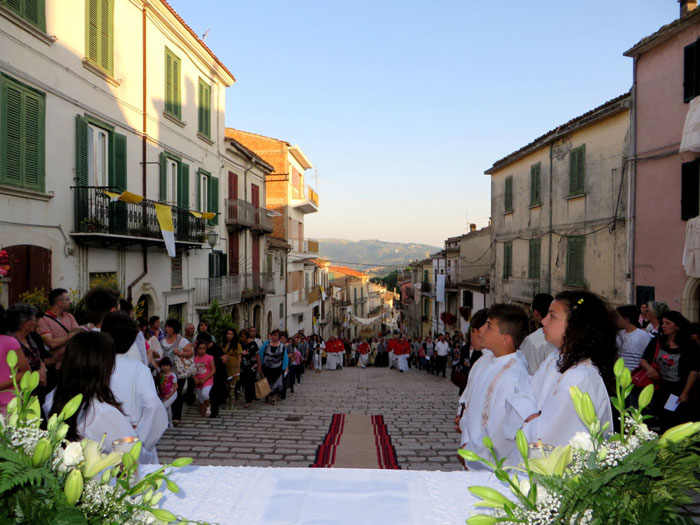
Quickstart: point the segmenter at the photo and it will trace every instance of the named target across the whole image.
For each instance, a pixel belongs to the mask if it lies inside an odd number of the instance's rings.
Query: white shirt
[[[636,329],[629,333],[624,330],[619,331],[617,337],[617,345],[620,353],[619,357],[623,358],[627,368],[631,371],[638,367],[645,350],[649,343],[652,337],[647,331],[640,329]]]
[[[115,362],[115,367],[111,377],[110,386],[116,398],[122,404],[122,410],[136,430],[137,435],[142,443],[142,447],[140,463],[158,463],[156,444],[168,426],[167,412],[157,394],[149,368],[138,361],[130,358],[123,354],[117,354]]]
[[[450,348],[448,343],[446,342],[448,341],[438,341],[435,345],[435,349],[437,356],[447,356],[449,353]]]
[[[490,352],[485,352],[475,365],[470,373],[468,383],[462,398],[466,400],[465,409],[459,425],[462,431],[461,445],[485,458],[492,460],[490,453],[483,445],[483,436],[489,436],[493,442],[497,458],[509,458],[514,454],[516,434],[527,417],[536,411],[533,395],[528,390],[529,375],[525,358],[518,352],[498,357]],[[479,464],[469,463],[469,468],[484,468]]]
[[[146,348],[145,344],[146,344],[145,338],[142,332],[138,332],[136,339],[129,349],[126,353],[127,356],[131,358],[139,361],[148,367],[148,360]]]
[[[548,355],[557,350],[556,346],[546,340],[544,336],[543,329],[539,329],[527,336],[521,345],[519,350],[522,352],[528,363],[528,371],[530,375],[534,375],[543,361],[545,360]]]
[[[588,433],[588,429],[576,412],[569,391],[569,386],[578,386],[582,392],[586,392],[591,396],[596,413],[602,425],[607,422],[612,430],[612,413],[609,397],[603,381],[596,367],[588,360],[580,363],[561,374],[558,370],[557,363],[560,354],[556,351],[547,357],[534,376],[530,377],[530,386],[541,415],[522,427],[529,443],[536,443],[539,439],[545,444],[556,446],[565,446],[577,431]]]

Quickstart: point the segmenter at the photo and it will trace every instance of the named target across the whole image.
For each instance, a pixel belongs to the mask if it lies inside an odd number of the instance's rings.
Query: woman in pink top
[[[0,335],[0,414],[6,415],[7,410],[7,406],[14,396],[14,388],[10,368],[7,362],[7,356],[10,350],[14,350],[17,356],[17,363],[18,373],[16,379],[18,384],[24,372],[29,370],[29,365],[22,351],[21,351],[19,342],[13,337]],[[2,319],[4,312],[0,310],[0,319]]]
[[[197,340],[196,353],[194,360],[196,368],[196,373],[194,377],[195,385],[201,416],[206,417],[210,402],[210,394],[214,381],[213,377],[215,372],[215,368],[214,357],[206,353],[208,344],[205,341]]]

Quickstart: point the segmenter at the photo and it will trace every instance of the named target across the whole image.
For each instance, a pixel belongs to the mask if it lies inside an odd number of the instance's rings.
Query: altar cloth
[[[414,525],[463,525],[467,517],[479,511],[471,505],[478,501],[468,490],[468,486],[481,485],[493,487],[506,494],[507,489],[491,474],[486,472],[453,472],[390,470],[190,466],[174,470],[170,477],[180,486],[180,493],[167,493],[159,506],[185,518],[223,524],[268,525],[328,525],[343,524],[384,525],[389,524]]]

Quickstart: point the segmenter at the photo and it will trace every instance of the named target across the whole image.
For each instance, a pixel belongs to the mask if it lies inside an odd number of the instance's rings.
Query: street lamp
[[[213,250],[217,243],[218,238],[218,234],[214,229],[206,233],[206,238],[207,242],[212,250]]]
[[[482,276],[480,276],[479,279],[480,290],[482,294],[484,294],[486,282],[486,279]]]

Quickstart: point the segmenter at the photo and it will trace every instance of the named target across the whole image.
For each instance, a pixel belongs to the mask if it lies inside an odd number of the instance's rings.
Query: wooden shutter
[[[541,204],[541,176],[540,178],[541,170],[541,162],[532,166],[531,167],[530,181],[531,199],[531,205]]]
[[[211,86],[210,86],[200,78],[198,84],[198,132],[207,137],[210,137],[211,133]]]
[[[172,61],[172,103],[173,113],[176,117],[181,118],[181,110],[180,87],[180,62],[177,57],[173,56]]]
[[[254,235],[252,237],[252,271],[255,275],[260,272],[260,236]]]
[[[180,162],[179,167],[178,187],[177,204],[180,207],[185,209],[189,208],[189,165]]]
[[[99,5],[101,0],[87,0],[87,15],[86,48],[87,58],[92,62],[96,64],[100,64],[99,44],[100,26]]]
[[[99,65],[107,72],[112,72],[112,25],[113,27],[112,18],[113,0],[99,0],[100,4],[99,43]]]
[[[505,180],[505,191],[504,200],[505,212],[509,212],[513,210],[513,176],[508,176]]]
[[[697,80],[698,72],[698,61],[700,58],[700,53],[697,53],[698,42],[694,42],[684,48],[684,72],[683,95],[684,102],[689,102],[698,92]]]
[[[503,279],[507,279],[511,276],[512,272],[512,241],[504,242],[503,259]]]
[[[24,167],[23,171],[24,175],[23,186],[27,188],[39,191],[44,191],[43,162],[43,97],[25,90],[24,97],[24,108],[23,116],[24,132],[23,136],[24,140],[24,149],[23,153]]]
[[[8,184],[20,186],[22,182],[22,146],[23,142],[22,131],[22,90],[13,83],[5,79],[0,78],[2,85],[2,105],[3,111],[1,115],[2,119],[2,135],[0,139],[2,145],[2,181]]]
[[[86,119],[80,115],[76,115],[76,176],[78,188],[75,193],[75,218],[76,222],[75,227],[76,231],[83,231],[82,222],[88,217],[89,211],[89,191],[85,188],[88,183],[88,123]]]
[[[585,237],[568,237],[567,242],[567,253],[566,280],[567,284],[580,286],[584,284],[584,257]]]
[[[168,197],[167,198],[168,180],[168,161],[167,157],[164,152],[161,152],[159,156],[160,170],[159,198],[160,202],[166,202]]]
[[[681,183],[681,219],[685,221],[697,217],[700,213],[700,160],[696,160],[682,164]]]
[[[232,232],[228,242],[229,254],[229,274],[233,275],[237,275],[239,272],[239,236],[237,232]]]
[[[164,81],[165,85],[165,110],[172,114],[174,113],[173,104],[174,97],[173,92],[172,76],[173,62],[172,57],[168,49],[166,47],[165,54],[165,77]]]
[[[208,209],[207,211],[216,213],[217,215],[211,220],[211,224],[218,225],[219,199],[219,179],[216,177],[209,177],[208,191],[207,202]]]
[[[110,174],[113,175],[109,185],[119,192],[127,191],[127,140],[125,135],[111,132],[114,164]],[[114,233],[125,235],[129,233],[127,230],[127,218],[128,210],[127,203],[123,202],[110,203],[110,230]]]
[[[529,252],[528,277],[531,279],[539,279],[540,275],[540,260],[541,246],[541,242],[538,238],[538,240],[531,240],[529,244]]]
[[[251,201],[253,205],[253,207],[257,209],[260,205],[259,192],[259,187],[255,184],[251,184]]]
[[[228,198],[232,200],[238,200],[238,176],[234,172],[228,171]]]
[[[228,274],[227,261],[227,254],[223,252],[218,252],[219,262],[219,276],[222,277]]]
[[[29,22],[44,31],[45,31],[45,13],[44,0],[24,0],[24,18]],[[11,5],[14,2],[10,2]]]

